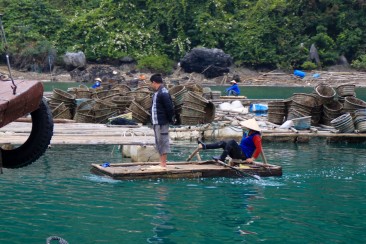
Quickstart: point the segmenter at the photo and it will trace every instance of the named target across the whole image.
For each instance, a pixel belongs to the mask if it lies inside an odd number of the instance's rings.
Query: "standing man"
[[[173,124],[174,108],[172,100],[170,95],[168,91],[163,84],[163,80],[160,74],[153,74],[150,79],[151,83],[151,87],[156,91],[153,96],[151,112],[151,118],[154,132],[155,136],[156,149],[158,150],[160,157],[160,167],[166,167],[167,153],[170,153],[169,132],[169,124]]]

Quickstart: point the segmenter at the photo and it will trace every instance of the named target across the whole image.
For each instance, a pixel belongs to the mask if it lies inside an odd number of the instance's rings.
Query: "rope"
[[[49,244],[51,244],[49,243],[53,240],[55,240],[59,241],[59,244],[69,244],[67,241],[60,237],[54,236],[50,236],[52,237],[48,237],[46,240],[46,243]]]

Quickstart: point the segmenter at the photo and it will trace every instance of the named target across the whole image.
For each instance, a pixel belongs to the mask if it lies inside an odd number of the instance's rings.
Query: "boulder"
[[[185,70],[183,71],[190,73],[195,72],[204,74],[206,78],[214,78],[222,75],[229,72],[229,68],[232,64],[233,60],[231,56],[225,53],[220,49],[194,48],[182,58],[180,62],[180,66]]]
[[[63,60],[65,64],[67,70],[70,71],[76,68],[83,69],[85,69],[86,65],[86,58],[84,53],[80,51],[76,53],[70,52],[66,52],[66,53],[63,58]]]

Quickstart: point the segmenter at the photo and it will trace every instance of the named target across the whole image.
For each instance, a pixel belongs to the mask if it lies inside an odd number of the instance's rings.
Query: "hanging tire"
[[[53,118],[50,110],[45,99],[42,99],[39,108],[31,113],[32,123],[32,128],[31,133],[25,143],[18,147],[10,150],[1,149],[3,164],[3,168],[18,168],[26,166],[36,161],[39,157],[43,155],[50,143],[53,133]]]

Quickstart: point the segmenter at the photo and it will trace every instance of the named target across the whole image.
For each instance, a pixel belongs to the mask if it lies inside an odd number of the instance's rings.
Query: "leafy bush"
[[[357,59],[352,62],[351,66],[356,69],[364,71],[366,71],[366,54],[361,55],[358,59]]]
[[[146,56],[139,59],[138,58],[138,62],[137,67],[140,69],[146,69],[152,72],[167,74],[171,73],[173,69],[174,63],[173,61],[168,58],[168,56],[164,55],[155,55],[153,56]]]
[[[317,68],[317,65],[314,63],[310,61],[305,61],[301,66],[302,69],[307,70],[313,70]]]

